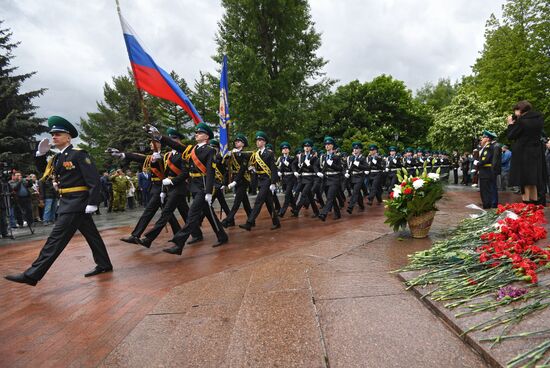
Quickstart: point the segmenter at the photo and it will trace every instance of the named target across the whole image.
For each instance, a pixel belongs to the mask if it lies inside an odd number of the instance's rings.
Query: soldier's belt
[[[190,177],[195,178],[202,177],[206,175],[202,173],[201,173],[190,173]]]
[[[75,187],[63,188],[59,188],[58,191],[60,194],[64,194],[76,192],[88,191],[89,189],[89,187],[85,186],[77,186]]]
[[[390,172],[395,172],[399,169],[396,168],[394,169],[389,169]]]
[[[484,164],[483,167],[490,167],[493,165],[491,164]]]
[[[336,175],[340,174],[340,172],[336,172],[330,171],[331,172],[326,172],[323,174],[328,175]]]
[[[383,170],[370,170],[370,173],[375,173],[380,172]]]
[[[356,175],[356,176],[360,175],[364,175],[364,172],[352,172],[351,175]]]
[[[309,173],[305,172],[307,173],[302,173],[299,175],[304,176],[312,176],[316,174],[314,173]]]
[[[282,175],[284,176],[293,175],[293,172],[283,172]]]
[[[156,178],[151,178],[151,181],[154,182],[158,182],[162,181],[162,179],[155,177]]]

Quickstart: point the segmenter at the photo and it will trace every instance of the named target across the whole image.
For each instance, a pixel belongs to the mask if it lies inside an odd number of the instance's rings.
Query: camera
[[[8,169],[9,166],[7,162],[0,162],[0,181],[7,182],[11,180],[12,171]]]

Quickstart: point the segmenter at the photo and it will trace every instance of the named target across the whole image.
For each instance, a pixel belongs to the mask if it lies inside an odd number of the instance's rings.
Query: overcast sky
[[[500,17],[502,0],[310,0],[312,17],[316,28],[322,35],[322,45],[318,53],[329,62],[325,68],[327,75],[343,84],[356,79],[364,82],[384,73],[404,81],[413,92],[429,81],[435,82],[442,77],[450,77],[453,81],[468,73],[483,45],[484,24],[492,12]],[[39,107],[39,116],[62,115],[74,122],[96,108],[96,101],[101,101],[103,84],[114,76],[124,74],[129,64],[114,0],[0,0],[0,18],[5,20],[3,27],[13,30],[13,40],[22,42],[15,52],[14,66],[20,66],[20,72],[38,71],[36,75],[24,84],[24,91],[44,87],[49,90],[35,102]],[[191,86],[201,71],[215,73],[217,67],[211,59],[216,49],[214,38],[223,11],[218,0],[120,0],[123,13],[157,63],[165,70],[176,70]]]

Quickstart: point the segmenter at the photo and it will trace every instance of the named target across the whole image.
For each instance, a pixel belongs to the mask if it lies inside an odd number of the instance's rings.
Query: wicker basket
[[[435,211],[431,211],[425,213],[421,215],[412,217],[408,222],[409,227],[411,232],[411,236],[414,238],[423,238],[427,237],[434,219],[435,215]]]

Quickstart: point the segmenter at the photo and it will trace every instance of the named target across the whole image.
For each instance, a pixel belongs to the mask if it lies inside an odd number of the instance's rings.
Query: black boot
[[[248,231],[251,231],[252,225],[249,223],[247,222],[244,224],[239,225],[239,227]]]

